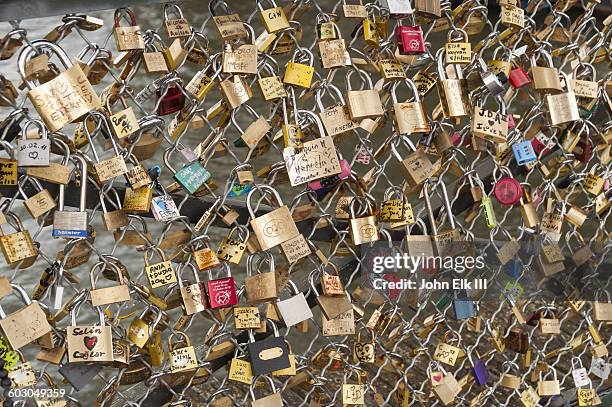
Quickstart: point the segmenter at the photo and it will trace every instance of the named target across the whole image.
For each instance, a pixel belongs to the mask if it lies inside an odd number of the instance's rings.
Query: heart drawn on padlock
[[[39,155],[37,151],[31,151],[28,153],[28,157],[32,159],[37,159]]]
[[[89,350],[91,350],[96,346],[98,339],[98,337],[95,337],[85,336],[83,340],[84,342],[85,347]]]
[[[374,352],[374,348],[373,344],[369,343],[363,343],[357,342],[359,343],[355,343],[355,348],[354,346],[356,356],[360,360],[367,360],[371,359],[371,354],[372,356]]]

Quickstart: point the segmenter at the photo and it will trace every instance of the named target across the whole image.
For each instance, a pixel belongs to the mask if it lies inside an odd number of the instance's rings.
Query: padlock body
[[[466,102],[467,88],[467,81],[464,79],[445,79],[438,81],[438,92],[444,115],[445,118],[454,117],[459,117],[468,116],[470,113],[470,105]]]
[[[213,309],[230,307],[238,303],[236,290],[235,287],[235,282],[233,276],[224,278],[213,280],[207,282],[210,307]]]
[[[78,238],[84,238],[88,237],[87,224],[88,224],[87,217],[87,212],[54,211],[52,236],[55,237]]]
[[[395,34],[398,44],[400,54],[405,55],[415,55],[425,53],[425,47],[422,29],[420,26],[400,26],[396,28]]]

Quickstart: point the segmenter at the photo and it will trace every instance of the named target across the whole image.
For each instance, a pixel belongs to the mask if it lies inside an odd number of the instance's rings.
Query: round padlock
[[[514,205],[518,203],[523,193],[522,188],[519,181],[513,178],[509,177],[504,177],[499,179],[495,185],[493,193],[498,202],[504,205]]]

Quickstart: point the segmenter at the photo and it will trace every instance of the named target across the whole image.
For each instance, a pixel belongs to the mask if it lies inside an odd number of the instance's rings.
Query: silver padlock
[[[17,158],[19,166],[49,166],[50,146],[50,141],[47,134],[47,130],[42,121],[38,120],[30,120],[25,126],[22,131],[22,137],[17,142]],[[32,125],[37,127],[41,137],[40,139],[27,139],[28,128]]]
[[[288,285],[292,292],[292,297],[282,300],[277,300],[275,305],[284,322],[287,327],[293,326],[308,319],[313,318],[312,312],[303,294],[291,280],[289,280]]]
[[[86,211],[87,177],[87,163],[85,159],[82,155],[78,154],[73,157],[80,163],[80,194],[79,211],[68,211],[64,210],[65,191],[65,185],[60,184],[59,191],[59,197],[58,210],[54,212],[53,221],[52,237],[77,238],[84,238],[88,237],[88,232],[87,228],[88,222],[88,215]]]
[[[393,19],[402,19],[408,17],[413,14],[413,11],[410,0],[381,0],[380,3],[382,9],[389,9],[389,17]]]

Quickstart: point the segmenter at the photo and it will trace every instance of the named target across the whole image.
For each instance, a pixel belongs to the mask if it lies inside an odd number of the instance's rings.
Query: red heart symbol
[[[435,373],[432,375],[432,379],[437,382],[440,382],[442,379],[442,375],[439,373]]]
[[[84,343],[85,347],[89,350],[91,350],[96,346],[98,339],[97,337],[84,336]]]

